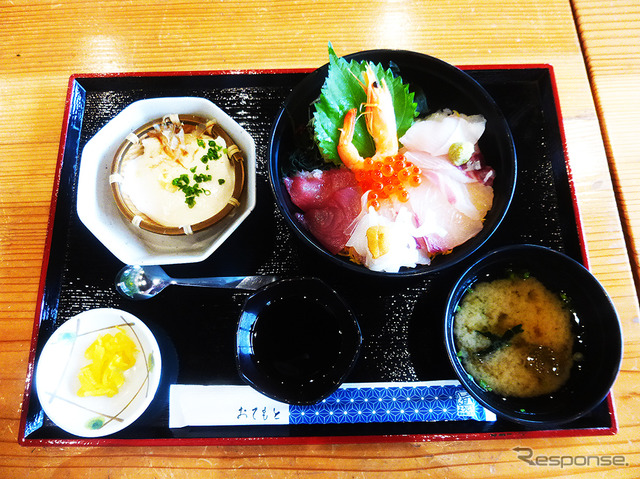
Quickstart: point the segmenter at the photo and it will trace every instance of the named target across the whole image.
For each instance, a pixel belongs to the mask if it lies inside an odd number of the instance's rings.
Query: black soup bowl
[[[511,421],[531,426],[563,424],[577,419],[589,413],[601,403],[608,394],[619,372],[622,356],[622,337],[620,323],[615,309],[605,290],[593,275],[581,264],[566,255],[545,247],[533,245],[511,245],[491,251],[470,267],[458,280],[449,295],[445,315],[445,344],[450,361],[460,382],[478,402],[501,417]],[[457,311],[465,294],[477,283],[507,277],[513,274],[523,277],[536,277],[550,292],[560,295],[564,300],[572,316],[573,350],[573,364],[567,381],[554,392],[531,397],[504,396],[493,392],[480,380],[476,380],[466,371],[454,328]],[[510,347],[508,343],[501,347]]]
[[[317,253],[333,263],[350,270],[375,276],[397,277],[419,275],[443,270],[469,256],[488,240],[501,223],[510,205],[516,185],[516,153],[509,125],[496,103],[484,88],[465,72],[445,62],[430,56],[410,51],[394,50],[371,50],[344,56],[346,60],[369,61],[398,69],[398,73],[413,92],[424,92],[430,113],[443,109],[451,109],[468,115],[481,114],[487,119],[485,132],[478,142],[487,163],[497,171],[494,183],[494,203],[486,217],[482,231],[473,238],[453,249],[450,254],[437,256],[431,264],[412,268],[403,268],[398,272],[375,272],[352,262],[346,257],[331,254],[295,217],[300,211],[292,202],[282,180],[296,170],[297,161],[301,156],[318,154],[310,124],[314,109],[313,104],[318,98],[328,73],[327,63],[304,78],[288,96],[272,127],[268,153],[268,161],[270,180],[275,200],[287,223],[299,239]]]
[[[281,280],[262,288],[247,299],[239,319],[236,340],[236,364],[242,379],[263,394],[278,401],[296,405],[314,404],[329,396],[341,385],[352,369],[359,354],[362,338],[360,327],[351,309],[333,289],[317,278],[294,278]]]

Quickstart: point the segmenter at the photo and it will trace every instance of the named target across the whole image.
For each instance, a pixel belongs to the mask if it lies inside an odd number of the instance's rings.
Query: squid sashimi
[[[369,210],[360,217],[346,245],[347,247],[352,249],[352,255],[358,258],[368,268],[374,271],[397,271],[402,267],[414,267],[418,264],[430,264],[430,259],[426,251],[421,248],[415,237],[416,230],[413,215],[407,208],[402,207],[396,215],[389,215],[389,211],[382,209],[378,211],[369,206]]]

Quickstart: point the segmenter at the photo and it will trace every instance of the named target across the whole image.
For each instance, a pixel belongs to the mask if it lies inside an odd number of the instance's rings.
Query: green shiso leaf
[[[414,101],[414,93],[409,91],[408,84],[404,84],[401,78],[394,75],[391,69],[386,69],[380,64],[353,60],[348,63],[344,58],[338,57],[329,42],[329,64],[328,75],[322,88],[320,97],[314,104],[313,124],[314,138],[325,161],[341,165],[337,150],[337,145],[346,112],[354,107],[361,111],[366,100],[366,95],[362,85],[362,75],[368,63],[372,66],[378,80],[386,82],[392,97],[396,119],[398,137],[402,136],[413,123],[418,114],[417,105]],[[364,117],[360,116],[356,124],[353,143],[363,157],[371,157],[375,152],[375,146],[367,131]]]

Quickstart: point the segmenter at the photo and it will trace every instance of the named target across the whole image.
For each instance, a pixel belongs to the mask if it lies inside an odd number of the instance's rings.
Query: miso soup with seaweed
[[[499,395],[525,398],[553,393],[563,386],[569,378],[574,361],[579,359],[579,355],[574,353],[574,314],[569,307],[567,299],[557,292],[552,292],[539,280],[530,273],[510,273],[498,278],[493,278],[476,282],[463,296],[456,311],[454,321],[454,336],[459,359],[467,372],[482,387]]]

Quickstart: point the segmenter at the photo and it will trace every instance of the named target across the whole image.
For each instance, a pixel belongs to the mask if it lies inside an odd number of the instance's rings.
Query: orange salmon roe
[[[420,186],[422,180],[421,169],[407,160],[401,153],[395,156],[391,156],[375,161],[371,158],[367,158],[361,168],[355,170],[355,176],[363,191],[369,191],[367,207],[372,206],[378,211],[381,201],[390,198],[395,198],[402,202],[408,201],[410,196],[409,188]]]

